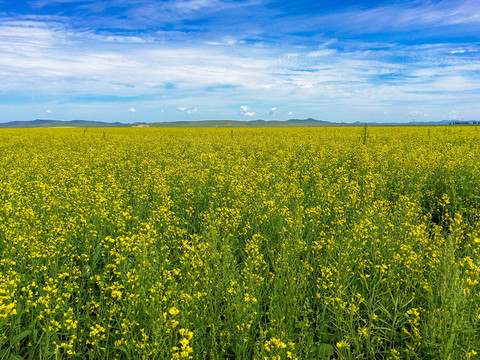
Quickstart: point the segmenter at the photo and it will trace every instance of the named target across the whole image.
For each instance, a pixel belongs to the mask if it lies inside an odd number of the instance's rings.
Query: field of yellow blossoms
[[[0,359],[264,359],[480,359],[480,126],[449,126],[445,127],[202,129],[123,128],[95,129],[0,129]]]

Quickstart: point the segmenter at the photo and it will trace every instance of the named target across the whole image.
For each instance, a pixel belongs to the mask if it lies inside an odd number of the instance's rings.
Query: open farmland
[[[442,127],[211,129],[110,128],[104,129],[0,129],[0,359],[331,359],[459,359],[480,357],[480,127]]]

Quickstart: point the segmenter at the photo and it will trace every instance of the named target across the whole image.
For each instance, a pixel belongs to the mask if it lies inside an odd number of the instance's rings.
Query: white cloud
[[[414,1],[394,3],[382,6],[374,7],[365,10],[355,9],[349,10],[331,15],[324,15],[316,18],[316,22],[323,22],[328,26],[336,28],[340,23],[344,30],[347,29],[362,33],[392,30],[406,30],[410,31],[433,27],[464,24],[470,24],[472,25],[480,23],[480,3],[475,0],[458,0],[454,1],[441,1],[437,2],[429,1]]]
[[[293,112],[289,111],[291,112],[288,112],[289,117],[290,116],[293,115]]]
[[[242,105],[244,106],[240,106],[241,111],[241,115],[246,116],[253,116],[255,115],[255,111],[252,111],[250,107],[246,105]]]
[[[189,114],[193,114],[197,112],[199,110],[195,107],[187,107],[181,106],[183,107],[177,107],[177,111],[185,112],[185,113]]]
[[[457,120],[461,118],[460,113],[458,111],[454,110],[452,110],[452,112],[451,110],[447,116],[447,119],[452,120]]]
[[[425,112],[419,111],[416,110],[409,113],[409,116],[416,118],[423,117],[427,117],[431,116],[430,114]],[[386,112],[385,113],[386,115]]]
[[[272,107],[269,112],[269,115],[274,115],[277,110],[277,107]]]
[[[221,1],[217,0],[177,0],[175,1],[171,1],[170,4],[171,8],[173,8],[183,12],[190,12],[197,11],[210,8],[210,9],[221,5]]]
[[[294,59],[299,57],[301,55],[297,53],[289,53],[284,56],[288,59]]]
[[[238,2],[218,0],[176,0],[162,1],[152,0],[148,1],[146,0],[139,2],[128,11],[128,17],[135,20],[138,23],[142,23],[145,25],[153,25],[158,26],[158,24],[175,22],[193,18],[197,18],[201,15],[228,10],[233,11],[237,8],[244,6],[247,1]]]
[[[71,3],[78,2],[78,0],[34,0],[36,1],[31,1],[29,2],[32,7],[37,8],[41,8],[46,6],[62,4],[67,3]],[[84,0],[84,2],[93,2],[96,0]]]
[[[137,110],[134,108],[130,108],[129,111],[131,113],[135,113]]]
[[[332,55],[336,53],[336,51],[332,49],[322,49],[312,52],[307,53],[307,57],[315,58],[318,57],[323,57]]]
[[[94,38],[108,42],[117,42],[138,43],[144,43],[147,41],[146,40],[136,36],[122,36],[114,35],[116,36],[111,35],[107,36],[100,36],[96,35],[92,37]]]
[[[0,86],[0,90],[10,91],[34,87],[45,93],[94,93],[127,96],[159,93],[157,89],[167,83],[173,84],[177,93],[190,90],[199,90],[222,83],[245,92],[251,92],[255,98],[272,99],[325,97],[331,99],[351,94],[354,99],[341,101],[375,100],[376,94],[393,99],[410,98],[409,92],[421,89],[431,91],[461,91],[478,89],[480,61],[447,55],[453,50],[447,46],[399,47],[385,51],[343,51],[340,57],[329,53],[328,49],[300,53],[293,57],[289,54],[279,58],[275,50],[267,47],[249,48],[249,56],[244,56],[241,45],[230,48],[187,45],[180,48],[166,44],[163,48],[154,47],[141,43],[126,43],[106,37],[101,45],[87,33],[74,33],[55,22],[51,23],[39,21],[8,21],[0,24],[0,77],[4,80]],[[371,83],[371,77],[390,73],[398,74],[398,80],[392,85]],[[414,65],[387,60],[395,56],[409,56],[415,59]],[[122,84],[135,84],[132,88],[119,84],[118,73],[122,73]],[[318,51],[325,55],[318,63]],[[471,51],[479,51],[478,47],[470,45]]]
[[[48,114],[52,113],[52,110],[48,110],[50,109],[46,110],[46,113],[50,113]]]
[[[255,101],[255,107],[262,108],[271,114],[279,112],[271,104],[282,104],[282,108],[293,109],[296,114],[308,113],[326,104],[340,113],[363,107],[379,114],[385,109],[410,103],[408,111],[403,108],[395,114],[408,114],[411,109],[420,108],[426,114],[448,114],[451,108],[458,108],[466,118],[471,112],[475,118],[479,110],[466,111],[466,104],[480,103],[480,73],[480,44],[434,44],[416,46],[379,44],[376,50],[369,44],[351,41],[346,45],[337,40],[339,50],[328,49],[325,43],[319,47],[252,46],[241,43],[242,36],[219,38],[218,46],[206,45],[206,41],[192,42],[180,45],[167,41],[153,45],[148,36],[99,35],[91,31],[74,31],[59,20],[29,17],[30,20],[0,18],[0,92],[52,96],[66,103],[75,101],[75,95],[101,96],[108,98],[146,97],[157,115],[159,98],[169,115],[184,116],[174,110],[189,114],[197,113],[197,108],[183,104],[202,104],[202,118],[209,107],[228,116],[254,116],[256,111],[245,105],[232,109],[232,104]],[[178,6],[209,8],[209,1],[175,1]],[[117,110],[125,112],[132,103],[129,99]],[[43,103],[39,111],[51,106],[57,110],[56,103]],[[204,97],[211,88],[215,88],[215,96]],[[147,108],[142,105],[142,117]]]
[[[206,44],[209,45],[219,46],[220,45],[233,45],[238,43],[239,41],[236,39],[230,36],[223,36],[220,41],[207,41]]]

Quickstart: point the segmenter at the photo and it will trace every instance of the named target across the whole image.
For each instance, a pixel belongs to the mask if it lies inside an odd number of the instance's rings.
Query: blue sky
[[[446,119],[480,119],[480,0],[418,1],[358,1],[178,0],[164,1],[142,0],[32,0],[28,1],[0,0],[0,122],[41,118],[139,122],[212,119],[265,120],[314,117],[321,120],[350,122],[359,121],[432,121]]]

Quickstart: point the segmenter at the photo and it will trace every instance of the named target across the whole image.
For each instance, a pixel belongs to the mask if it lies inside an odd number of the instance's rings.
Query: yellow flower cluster
[[[480,145],[480,127],[447,126],[443,127],[375,127],[365,130],[357,127],[321,128],[197,129],[142,128],[80,129],[0,129],[0,359],[278,359],[475,358],[480,351]]]

